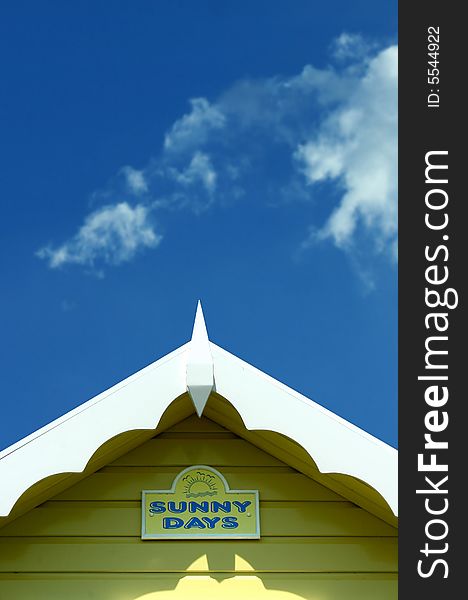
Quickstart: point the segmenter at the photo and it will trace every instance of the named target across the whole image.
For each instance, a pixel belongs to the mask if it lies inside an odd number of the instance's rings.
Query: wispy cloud
[[[117,265],[130,260],[140,251],[146,248],[155,248],[160,242],[163,237],[155,232],[148,219],[148,208],[142,205],[130,206],[125,202],[110,206],[105,206],[87,216],[84,223],[72,239],[57,247],[48,246],[41,249],[36,253],[39,257],[46,260],[51,268],[55,269],[67,264],[77,264],[93,268],[99,263],[111,265]]]
[[[127,186],[130,192],[136,195],[142,194],[148,191],[148,185],[143,171],[134,168],[130,166],[125,166],[122,168],[122,172],[125,178]]]
[[[359,60],[368,57],[375,48],[375,44],[371,43],[360,35],[346,32],[344,32],[334,40],[331,45],[331,51],[332,55],[336,60],[341,61],[349,60],[355,63]]]
[[[221,204],[249,197],[262,199],[266,211],[281,202],[308,201],[311,208],[309,222],[304,222],[304,231],[297,233],[298,244],[305,248],[328,241],[352,255],[363,238],[372,240],[374,252],[396,256],[397,218],[397,46],[379,49],[356,34],[344,33],[331,44],[331,64],[321,69],[309,63],[297,74],[236,82],[213,100],[195,98],[190,100],[189,110],[169,127],[159,150],[141,168],[125,165],[100,196],[106,206],[90,214],[74,237],[60,246],[43,248],[37,253],[53,268],[69,263],[91,266],[98,261],[115,265],[131,259],[142,249],[156,247],[162,239],[150,222],[151,213],[158,211],[158,221],[166,210],[189,210],[200,215],[216,202]],[[327,209],[319,222],[315,208],[320,204]]]
[[[174,180],[184,186],[190,186],[196,183],[201,182],[207,192],[211,193],[215,191],[217,175],[213,167],[210,157],[203,152],[197,151],[193,156],[189,164],[185,169],[179,170],[172,168],[168,171]]]
[[[212,133],[223,129],[225,125],[225,115],[220,111],[218,107],[209,103],[207,99],[203,98],[190,99],[191,111],[183,116],[173,124],[165,137],[164,144],[164,149],[169,152],[178,152],[193,148],[202,146],[209,138]]]
[[[309,243],[319,239],[332,239],[339,248],[350,249],[360,224],[373,236],[379,249],[388,249],[395,257],[397,229],[397,48],[391,47],[381,52],[370,61],[363,75],[358,78],[345,101],[340,103],[329,115],[320,126],[317,133],[305,143],[298,146],[295,158],[309,185],[328,180],[335,181],[343,191],[341,199],[324,225],[310,236]]]

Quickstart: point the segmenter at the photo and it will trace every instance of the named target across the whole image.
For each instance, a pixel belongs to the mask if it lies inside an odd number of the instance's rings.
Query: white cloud
[[[359,34],[358,34],[344,32],[334,40],[331,46],[332,53],[335,59],[341,61],[350,59],[356,62],[369,54],[373,46]]]
[[[165,151],[176,152],[183,151],[195,147],[199,147],[205,143],[212,132],[223,129],[225,125],[225,116],[216,106],[211,104],[204,98],[190,99],[191,111],[183,116],[175,122],[165,137],[164,144]]]
[[[148,184],[146,180],[144,172],[141,170],[136,169],[130,166],[125,166],[122,168],[122,172],[125,178],[126,184],[129,190],[136,195],[144,193],[148,191]]]
[[[150,211],[189,210],[200,215],[215,202],[226,207],[242,198],[260,199],[267,211],[279,203],[298,201],[328,202],[325,215],[319,223],[311,210],[309,222],[305,216],[304,226],[312,232],[302,246],[310,247],[318,240],[328,240],[356,257],[360,242],[372,238],[376,249],[396,258],[397,220],[397,48],[393,46],[379,52],[359,35],[344,33],[332,43],[332,64],[322,69],[308,63],[297,75],[238,81],[211,102],[204,98],[190,99],[191,109],[168,128],[162,149],[140,169],[125,165],[96,198],[108,205],[89,215],[76,235],[62,246],[42,248],[38,254],[53,268],[70,263],[92,266],[98,259],[105,263],[116,264],[132,259],[140,249],[158,246],[161,239],[147,219]],[[110,203],[127,192],[141,198],[139,205],[133,207],[126,203]],[[122,174],[126,185],[122,190]]]
[[[73,238],[57,248],[46,247],[39,250],[37,256],[47,261],[50,268],[54,269],[70,263],[93,267],[98,260],[106,264],[117,265],[130,260],[140,251],[145,248],[155,248],[163,238],[155,232],[148,219],[149,208],[141,205],[131,207],[125,201],[120,204],[105,206],[87,216],[84,223]]]
[[[211,193],[215,191],[217,175],[214,169],[210,158],[207,154],[200,152],[196,152],[193,156],[188,167],[184,170],[171,169],[170,174],[176,181],[184,186],[190,186],[196,183],[201,183],[207,192]]]
[[[397,47],[391,47],[382,51],[369,62],[363,75],[358,78],[349,92],[347,100],[338,104],[322,124],[317,133],[306,142],[298,146],[295,157],[310,185],[329,180],[335,181],[343,191],[339,204],[333,210],[324,226],[309,240],[331,238],[337,246],[346,249],[351,247],[360,224],[373,236],[380,250],[385,249],[395,257],[397,229]]]

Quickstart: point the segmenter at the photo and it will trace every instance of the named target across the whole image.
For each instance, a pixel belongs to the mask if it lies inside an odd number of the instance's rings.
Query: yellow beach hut
[[[394,449],[209,341],[199,304],[191,341],[0,453],[0,600],[175,600],[179,599],[310,600],[382,600],[397,599],[397,453]]]

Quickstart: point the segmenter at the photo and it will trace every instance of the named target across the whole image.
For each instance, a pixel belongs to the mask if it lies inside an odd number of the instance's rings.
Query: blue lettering
[[[209,518],[207,517],[202,517],[202,520],[207,523],[209,529],[213,529],[218,521],[220,521],[220,517]]]
[[[233,503],[238,509],[240,513],[244,513],[245,512],[247,507],[251,504],[251,501],[240,502],[238,501],[233,501]]]
[[[222,527],[227,529],[236,528],[238,527],[237,518],[238,517],[224,517],[222,520]]]
[[[206,513],[209,511],[209,504],[207,501],[203,501],[200,503],[193,501],[191,501],[187,504],[189,504],[189,512],[194,514],[197,510],[198,511]]]
[[[155,501],[150,503],[149,513],[152,514],[164,513],[166,511],[165,506],[165,502],[157,501]]]
[[[170,500],[167,504],[168,511],[174,513],[181,513],[186,512],[187,508],[187,502],[183,501],[182,501],[178,503],[179,507],[177,509],[176,507],[176,503]]]
[[[219,512],[220,510],[228,514],[231,510],[231,502],[229,501],[222,502],[212,501],[211,504],[211,511],[214,512]]]
[[[175,517],[167,517],[163,518],[163,529],[177,529],[183,526],[184,522],[182,519]]]
[[[184,527],[187,529],[194,528],[198,528],[202,529],[206,528],[206,526],[200,519],[196,517],[192,517],[185,525]]]

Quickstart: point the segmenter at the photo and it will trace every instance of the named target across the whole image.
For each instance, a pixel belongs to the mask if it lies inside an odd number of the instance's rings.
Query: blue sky
[[[0,55],[3,91],[0,101],[1,157],[1,337],[2,417],[0,423],[0,447],[5,447],[184,343],[190,337],[197,299],[201,298],[211,340],[390,444],[397,444],[396,85],[397,2],[215,1],[50,1],[3,3],[0,13]]]

